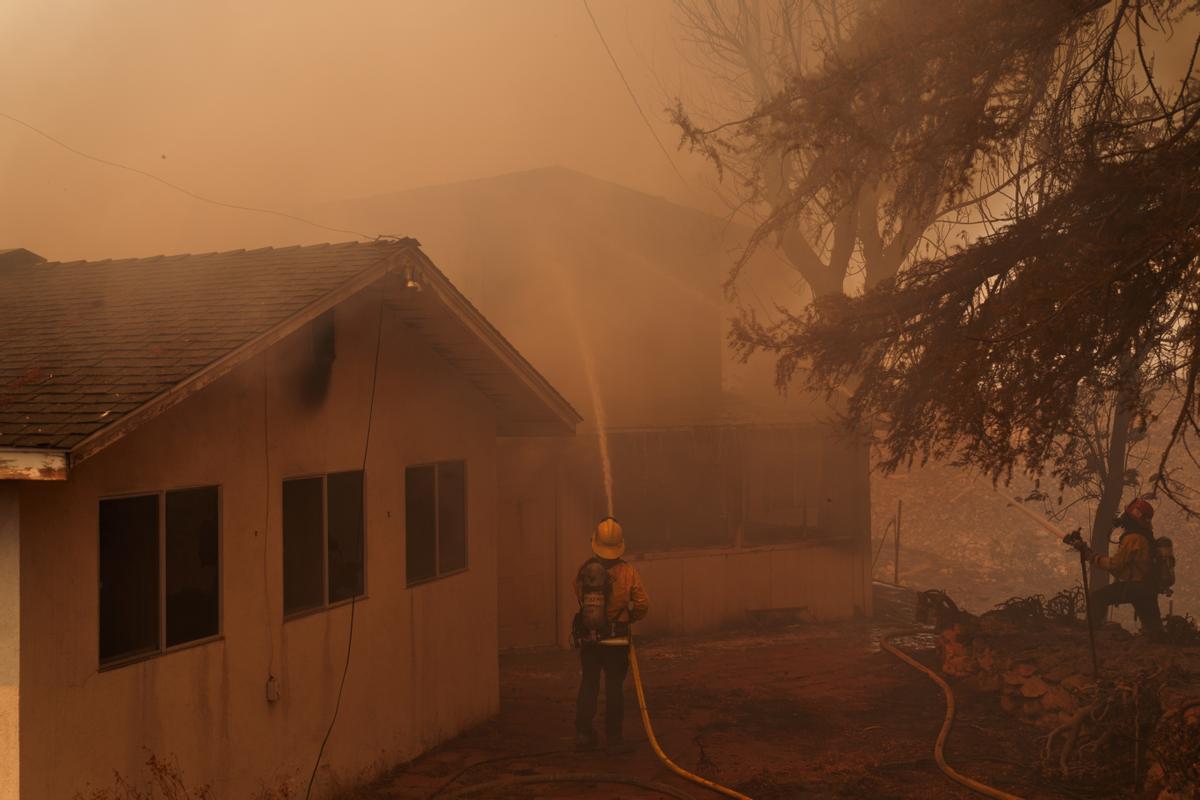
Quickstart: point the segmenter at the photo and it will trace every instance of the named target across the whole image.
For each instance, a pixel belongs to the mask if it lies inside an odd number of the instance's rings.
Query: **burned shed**
[[[93,262],[47,263],[26,258],[0,265],[0,562],[5,599],[0,617],[0,783],[4,797],[64,797],[137,771],[149,754],[177,757],[184,773],[226,797],[247,797],[263,785],[304,786],[340,700],[340,712],[317,774],[319,783],[410,758],[497,711],[497,436],[570,435],[580,417],[432,264],[412,240],[385,241]]]

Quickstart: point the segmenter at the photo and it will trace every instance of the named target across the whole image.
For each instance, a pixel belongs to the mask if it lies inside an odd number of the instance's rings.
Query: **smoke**
[[[0,74],[0,110],[37,126],[76,149],[156,175],[196,193],[225,202],[300,214],[321,203],[559,164],[680,202],[705,205],[712,198],[684,187],[635,108],[580,3],[493,3],[465,0],[424,3],[363,2],[162,4],[144,0],[123,0],[101,6],[84,0],[51,3],[0,3]],[[351,237],[267,216],[208,205],[141,176],[83,159],[14,123],[0,119],[0,247],[26,247],[50,259],[90,259],[312,243]],[[663,112],[687,67],[669,45],[678,37],[671,4],[623,0],[593,8],[659,139],[672,143],[678,134]],[[671,156],[689,178],[710,172],[702,157],[672,151]],[[402,218],[363,232],[422,235]]]

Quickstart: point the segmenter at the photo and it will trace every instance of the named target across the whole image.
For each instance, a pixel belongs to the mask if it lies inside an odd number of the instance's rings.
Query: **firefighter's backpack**
[[[579,570],[578,579],[580,586],[580,609],[575,616],[572,626],[572,642],[575,647],[586,641],[595,641],[611,633],[607,611],[609,598],[612,592],[612,580],[604,563],[597,558],[591,558]]]
[[[1176,559],[1174,553],[1172,540],[1166,537],[1155,537],[1152,541],[1152,558],[1154,573],[1154,577],[1159,593],[1170,596],[1173,592],[1173,588],[1176,579],[1175,575]]]

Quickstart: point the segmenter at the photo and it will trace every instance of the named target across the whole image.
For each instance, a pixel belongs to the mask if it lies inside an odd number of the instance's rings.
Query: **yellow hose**
[[[657,758],[669,769],[677,775],[691,782],[728,797],[744,800],[752,800],[748,796],[689,772],[676,764],[664,753],[655,736],[649,716],[635,648],[631,633],[629,645],[629,657],[642,720],[649,742]]]
[[[906,632],[897,632],[881,637],[880,645],[885,650],[926,675],[940,686],[946,701],[946,714],[934,748],[934,757],[939,768],[952,780],[982,795],[1000,800],[1024,800],[1017,796],[989,786],[961,774],[948,765],[944,757],[944,746],[953,724],[955,709],[955,697],[949,684],[939,675],[893,645],[890,640],[892,636],[901,635]]]

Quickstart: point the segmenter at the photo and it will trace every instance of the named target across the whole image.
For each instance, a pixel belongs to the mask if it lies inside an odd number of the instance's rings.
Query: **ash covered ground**
[[[880,586],[880,618],[873,622],[738,629],[705,636],[662,638],[639,647],[648,701],[656,733],[665,751],[683,766],[761,800],[800,798],[961,798],[973,795],[946,779],[934,763],[932,747],[946,710],[940,689],[924,676],[878,648],[880,633],[912,618],[911,593],[894,593]],[[640,729],[631,685],[628,689],[626,735],[639,742],[634,754],[574,753],[571,734],[578,669],[574,652],[545,650],[503,655],[501,716],[394,772],[363,795],[372,798],[448,797],[469,786],[503,777],[586,772],[615,772],[669,785],[698,798],[716,796],[673,777],[655,758]],[[979,779],[1030,798],[1070,798],[1070,790],[1042,773],[1036,728],[1005,711],[993,693],[963,693],[947,757],[956,767]],[[485,797],[651,798],[662,795],[626,786],[559,783],[490,792]],[[933,667],[939,664],[933,635],[907,637],[898,643]],[[1086,797],[1126,797],[1127,786],[1109,793],[1092,791]]]

